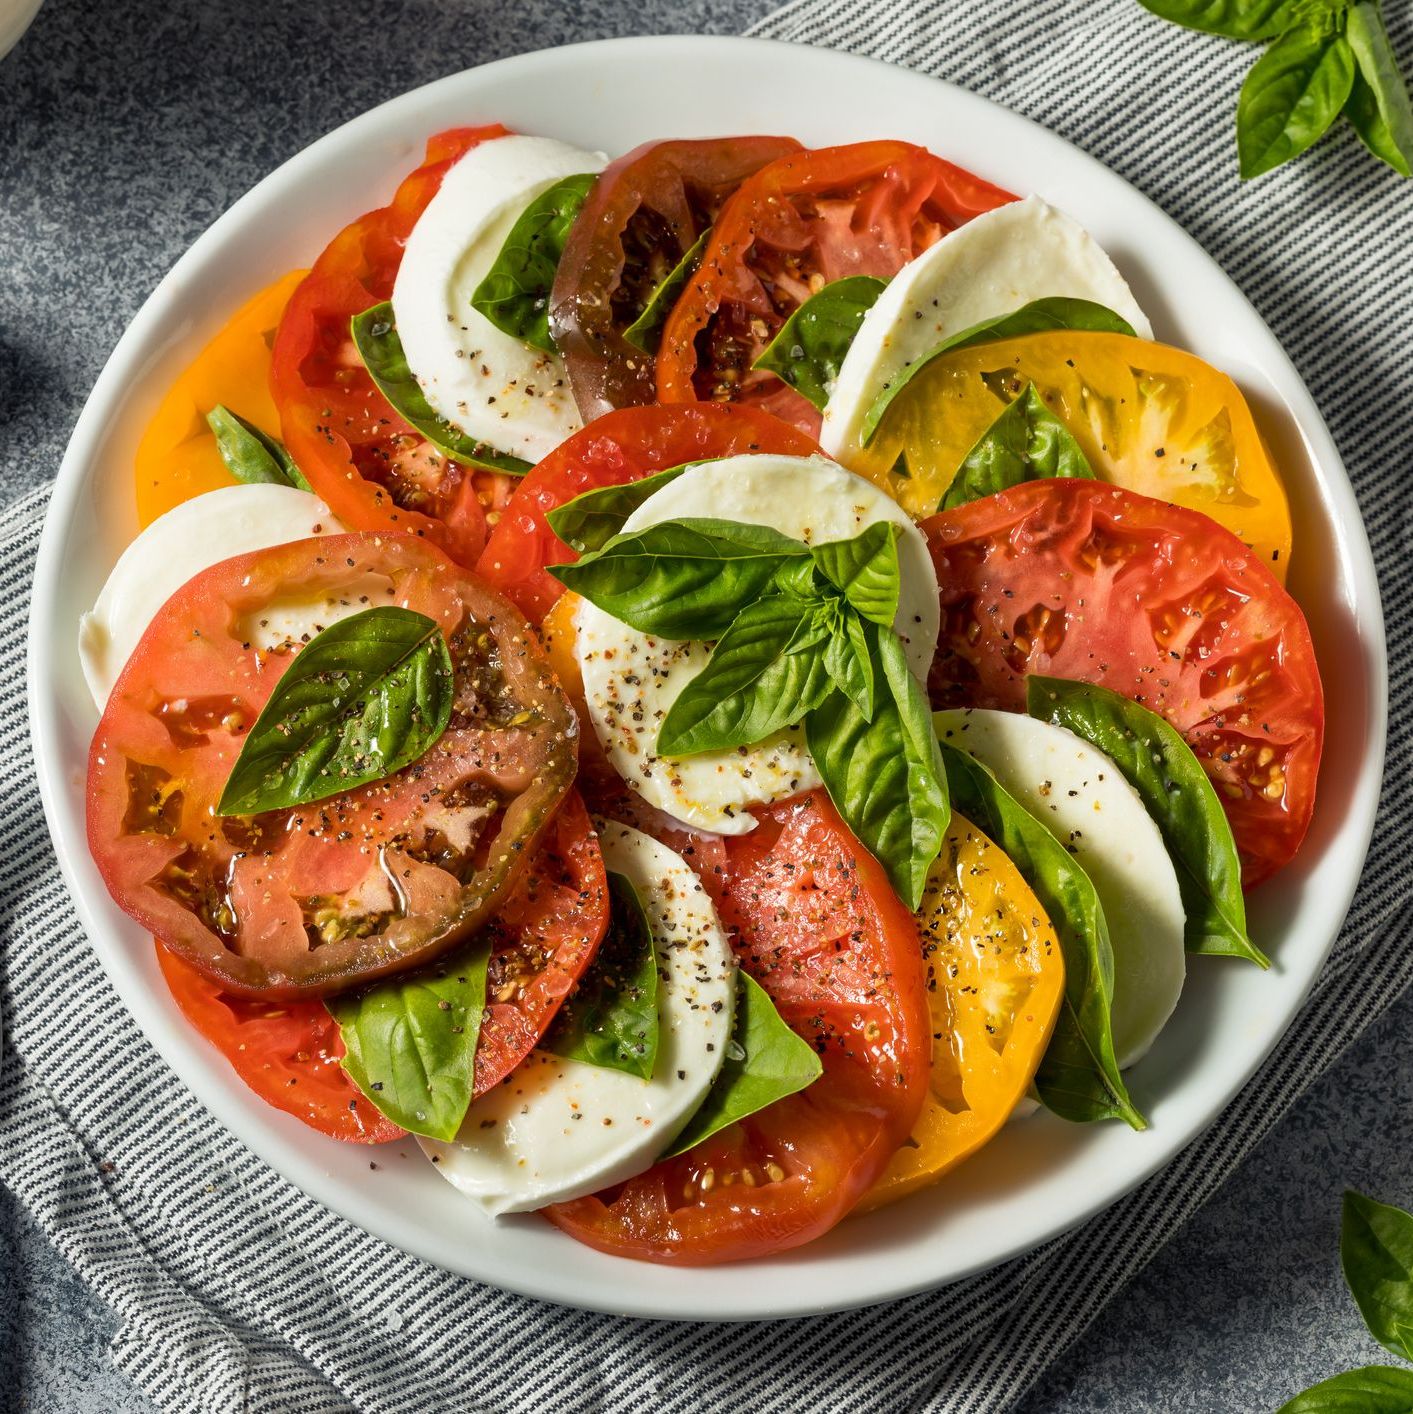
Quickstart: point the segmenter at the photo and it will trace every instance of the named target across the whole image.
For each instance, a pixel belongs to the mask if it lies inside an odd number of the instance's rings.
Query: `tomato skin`
[[[814,1045],[824,1065],[821,1077],[809,1086],[607,1192],[544,1210],[549,1220],[579,1240],[611,1254],[680,1265],[704,1265],[763,1256],[805,1243],[834,1227],[881,1173],[917,1118],[927,1093],[931,1042],[922,953],[914,919],[894,895],[880,866],[851,836],[822,791],[759,809],[757,830],[725,840],[722,871],[703,870],[703,882],[716,898],[739,961],[771,995],[784,1019]]]
[[[923,521],[941,588],[942,628],[929,686],[937,707],[977,706],[1025,711],[1026,676],[1032,672],[1099,683],[1163,715],[1185,738],[1213,780],[1232,827],[1248,889],[1293,858],[1312,818],[1324,729],[1323,692],[1311,637],[1302,611],[1265,565],[1236,537],[1202,514],[1092,480],[1055,479],[1028,483]]]
[[[642,407],[610,412],[564,442],[522,480],[499,518],[476,568],[477,575],[508,598],[533,621],[541,621],[565,590],[546,571],[547,566],[574,562],[577,554],[558,538],[548,524],[547,513],[588,490],[636,481],[650,474],[689,461],[761,452],[803,456],[819,451],[814,439],[765,413],[751,409],[699,405],[687,407]]]

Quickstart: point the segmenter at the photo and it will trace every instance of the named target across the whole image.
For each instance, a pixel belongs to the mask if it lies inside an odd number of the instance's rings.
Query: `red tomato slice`
[[[548,512],[591,489],[630,482],[685,462],[759,452],[803,456],[819,451],[814,441],[796,429],[756,410],[709,406],[667,408],[645,407],[610,412],[563,443],[523,479],[500,516],[476,568],[478,575],[514,602],[531,620],[540,621],[563,593],[563,587],[546,572],[546,566],[572,562],[577,555],[554,534],[547,521]]]
[[[246,1085],[266,1102],[333,1138],[355,1143],[376,1144],[403,1137],[405,1132],[380,1113],[357,1089],[339,1063],[344,1052],[338,1026],[321,1001],[259,1001],[226,994],[203,974],[158,943],[157,956],[165,979],[180,1008],[192,1025],[223,1054]]]
[[[720,213],[702,260],[667,321],[657,359],[656,378],[660,402],[741,401],[761,406],[817,436],[820,412],[773,373],[753,370],[753,363],[798,306],[825,284],[854,274],[888,278],[941,237],[977,215],[1015,199],[1012,195],[914,145],[895,141],[873,141],[784,156],[745,181]]]
[[[916,1120],[928,1091],[931,1040],[922,951],[914,918],[896,899],[879,865],[850,834],[822,791],[758,810],[758,829],[724,840],[726,862],[720,875],[705,871],[741,963],[772,996],[783,1018],[814,1045],[823,1060],[824,1072],[811,1086],[729,1127],[679,1157],[666,1160],[614,1189],[545,1210],[552,1222],[586,1244],[616,1255],[676,1264],[700,1265],[757,1257],[803,1244],[835,1226],[884,1169]]]
[[[403,530],[426,536],[463,564],[473,565],[485,542],[485,512],[504,503],[514,486],[513,478],[469,469],[447,458],[395,412],[373,382],[355,349],[349,328],[352,317],[390,298],[406,240],[450,167],[474,145],[508,134],[502,126],[444,131],[429,140],[425,162],[403,181],[390,204],[359,217],[332,240],[294,293],[279,324],[273,348],[271,388],[286,445],[316,491],[347,526],[367,530]]]
[[[1240,540],[1204,515],[1093,480],[1058,479],[1032,482],[924,521],[941,587],[942,627],[930,685],[936,706],[982,706],[1024,711],[1026,676],[1034,672],[1103,684],[1158,712],[1181,731],[1214,782],[1233,827],[1247,888],[1267,877],[1294,856],[1312,817],[1324,727],[1323,692],[1310,634],[1301,610],[1264,564]]]

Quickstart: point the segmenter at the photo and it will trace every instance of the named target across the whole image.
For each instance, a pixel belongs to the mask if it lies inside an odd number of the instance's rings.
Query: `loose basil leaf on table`
[[[685,286],[699,266],[712,231],[707,227],[673,268],[653,290],[640,315],[624,332],[624,340],[648,355],[656,355],[663,329],[672,309]]]
[[[738,972],[736,1004],[732,1035],[720,1073],[705,1099],[662,1158],[669,1158],[687,1151],[721,1130],[812,1084],[822,1073],[822,1062],[812,1047],[783,1021],[769,995],[746,973]]]
[[[1391,1352],[1413,1362],[1413,1215],[1349,1189],[1344,1193],[1341,1241],[1341,1262],[1347,1284],[1372,1335]]]
[[[391,302],[384,302],[353,317],[350,326],[355,347],[372,380],[396,412],[448,457],[467,466],[519,477],[531,468],[529,462],[500,452],[468,436],[432,409],[407,361],[397,329]]]
[[[595,488],[548,512],[547,520],[554,533],[569,547],[582,554],[599,550],[622,531],[629,517],[656,492],[675,480],[696,463],[685,463],[652,474],[634,482]]]
[[[471,296],[471,306],[503,332],[547,353],[557,352],[549,329],[549,305],[552,288],[568,235],[597,177],[593,172],[562,178],[532,200],[513,224],[493,264]]]
[[[1413,176],[1413,100],[1400,72],[1378,6],[1368,0],[1359,0],[1347,10],[1346,38],[1358,66],[1345,112],[1364,144],[1378,157],[1405,177]]]
[[[356,613],[323,629],[292,659],[245,740],[218,804],[219,815],[246,815],[311,803],[386,777],[423,756],[447,728],[455,693],[454,670],[445,638],[435,620],[398,606],[382,606]]]
[[[658,991],[658,963],[650,923],[636,888],[624,875],[608,870],[610,924],[584,978],[562,1006],[544,1046],[557,1055],[596,1066],[626,1072],[648,1081],[653,1076],[659,1045]]]
[[[1247,933],[1240,864],[1231,827],[1210,779],[1182,737],[1165,719],[1111,689],[1076,681],[1033,675],[1027,681],[1027,707],[1030,715],[1074,732],[1112,760],[1138,794],[1158,827],[1176,869],[1186,916],[1184,941],[1188,952],[1246,958],[1264,968],[1270,964]]]
[[[1020,395],[1006,407],[968,453],[937,509],[949,510],[1035,479],[1062,477],[1096,479],[1083,450],[1063,423],[1046,405],[1031,382]]]
[[[826,404],[844,359],[868,310],[875,304],[888,282],[871,276],[849,276],[827,284],[800,304],[756,361],[753,368],[773,372],[822,410]]]
[[[902,527],[888,521],[880,521],[868,526],[854,538],[822,543],[812,548],[811,555],[824,577],[842,593],[847,603],[863,617],[883,627],[891,627],[898,612],[900,577],[897,544]]]
[[[417,973],[393,977],[366,990],[329,999],[325,1005],[338,1024],[347,1053],[341,1063],[356,1085],[386,1117],[410,1132],[445,1141],[455,1139],[469,1107],[474,1087],[474,1060],[485,1005],[489,942],[476,941],[451,957]]]
[[[1337,1375],[1316,1385],[1282,1405],[1276,1414],[1409,1414],[1413,1409],[1413,1371],[1392,1366],[1369,1366]]]
[[[282,443],[224,405],[218,405],[207,413],[206,420],[216,440],[221,457],[230,473],[239,481],[249,484],[280,484],[306,491],[313,490]]]
[[[1298,25],[1317,20],[1322,14],[1332,16],[1344,8],[1349,0],[1138,0],[1144,7],[1160,17],[1187,27],[1240,40],[1258,40],[1274,38]]]
[[[1055,1028],[1035,1078],[1036,1090],[1045,1106],[1060,1117],[1073,1122],[1091,1122],[1118,1117],[1140,1131],[1147,1124],[1130,1099],[1119,1069],[1112,1036],[1113,954],[1103,910],[1090,879],[1062,845],[1011,796],[982,764],[944,740],[939,744],[954,808],[999,846],[1016,867],[1051,919],[1065,963],[1065,991]]]

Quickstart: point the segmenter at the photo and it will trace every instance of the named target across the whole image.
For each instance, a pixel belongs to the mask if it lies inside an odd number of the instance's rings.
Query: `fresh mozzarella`
[[[670,641],[642,634],[586,601],[576,613],[576,650],[594,730],[615,768],[647,801],[690,826],[723,834],[745,833],[755,826],[748,808],[816,787],[821,782],[799,728],[792,728],[746,751],[713,752],[667,762],[654,753],[657,731],[671,704],[708,662],[710,643]],[[904,511],[886,493],[824,458],[747,455],[699,464],[654,494],[626,520],[625,533],[678,518],[707,517],[768,526],[810,544],[850,538],[877,521],[899,525],[900,603],[895,626],[906,642],[910,665],[923,682],[935,648],[939,619],[938,587],[925,541]]]
[[[860,450],[864,417],[878,396],[907,366],[954,334],[1040,299],[1059,296],[1096,301],[1124,317],[1143,338],[1152,337],[1151,325],[1109,257],[1077,222],[1034,195],[983,214],[951,232],[904,267],[865,316],[843,362],[823,416],[820,446],[847,465]]]
[[[501,451],[536,462],[581,426],[562,361],[500,331],[471,306],[472,295],[495,261],[510,230],[529,202],[555,183],[572,175],[602,171],[606,158],[549,138],[509,136],[478,144],[451,168],[409,236],[392,295],[395,322],[407,361],[433,410],[468,435]]]
[[[455,1142],[419,1141],[443,1176],[493,1215],[531,1210],[591,1193],[642,1172],[666,1149],[709,1092],[725,1056],[733,1019],[735,976],[733,956],[718,916],[696,875],[676,853],[636,830],[609,822],[599,834],[607,867],[626,876],[639,891],[652,929],[659,964],[659,1048],[651,1080],[535,1050],[506,1080],[471,1106]]]
[[[228,486],[196,497],[171,509],[143,530],[121,555],[91,611],[80,619],[79,652],[87,684],[101,712],[124,665],[157,611],[188,579],[226,558],[321,534],[340,533],[345,529],[321,500],[307,492],[280,484]]]
[[[1113,1037],[1120,1066],[1129,1066],[1144,1055],[1175,1008],[1185,977],[1184,912],[1176,873],[1159,831],[1139,797],[1111,760],[1070,731],[1017,713],[963,709],[935,713],[934,721],[939,737],[987,766],[1005,789],[1024,806],[1067,848],[1092,881],[1104,911],[1114,955]]]

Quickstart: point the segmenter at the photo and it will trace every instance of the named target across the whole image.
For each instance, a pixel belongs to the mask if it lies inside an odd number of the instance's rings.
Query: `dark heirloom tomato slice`
[[[646,143],[609,165],[599,177],[571,231],[559,266],[551,301],[551,325],[555,343],[564,357],[576,403],[586,424],[613,408],[649,404],[656,400],[653,359],[623,336],[645,309],[653,293],[715,220],[724,202],[746,178],[784,154],[803,150],[795,140],[781,137],[741,136],[701,140],[672,140]]]
[[[929,1088],[930,1029],[922,951],[914,917],[898,902],[879,865],[849,833],[822,791],[756,811],[758,829],[726,840],[722,873],[703,872],[733,939],[739,961],[771,995],[785,1020],[816,1047],[825,1068],[815,1083],[604,1193],[546,1209],[549,1220],[586,1244],[617,1255],[681,1264],[707,1264],[761,1256],[805,1243],[835,1226],[881,1173],[916,1121]]]
[[[447,130],[429,140],[425,162],[402,182],[389,205],[366,213],[335,236],[293,295],[280,322],[273,347],[271,390],[280,418],[283,439],[315,490],[344,523],[355,529],[409,531],[430,538],[460,562],[471,566],[485,543],[485,512],[502,504],[513,487],[513,479],[464,467],[444,455],[395,412],[365,369],[349,330],[352,317],[390,298],[406,240],[452,164],[478,143],[508,134],[501,126]]]
[[[555,535],[546,518],[550,511],[591,489],[635,481],[649,474],[691,461],[759,452],[804,456],[819,450],[813,439],[775,418],[757,411],[703,405],[671,408],[645,407],[612,412],[586,427],[558,447],[524,478],[498,520],[475,571],[536,621],[541,620],[565,590],[546,571],[546,566],[574,561],[576,554]]]
[[[347,1142],[375,1144],[403,1137],[405,1132],[385,1117],[359,1092],[339,1062],[344,1053],[338,1026],[322,1001],[256,999],[232,996],[159,943],[156,950],[163,975],[183,1014],[199,1032],[221,1052],[247,1086],[269,1104],[292,1115],[322,1133]]]
[[[1266,567],[1238,538],[1200,513],[1091,480],[1059,479],[1033,482],[923,521],[941,588],[942,629],[930,684],[935,705],[1025,709],[1025,678],[1033,672],[1103,684],[1161,714],[1181,731],[1213,780],[1233,828],[1247,888],[1267,877],[1294,856],[1312,817],[1324,727],[1322,686],[1308,627],[1299,607]]]
[[[574,778],[578,726],[519,611],[426,543],[406,535],[351,534],[303,541],[227,560],[195,577],[165,604],[140,642],[109,700],[90,749],[87,814],[90,849],[116,902],[167,945],[230,993],[264,997],[320,997],[431,960],[486,921],[519,878],[539,833]],[[368,602],[400,605],[433,618],[446,635],[456,673],[451,725],[430,752],[389,778],[307,806],[223,819],[215,809],[243,740],[299,646],[278,625],[286,608],[304,621],[321,602],[356,609]]]
[[[797,307],[825,284],[854,274],[888,278],[939,238],[979,214],[1015,199],[1012,195],[916,146],[898,141],[872,141],[782,157],[743,183],[721,212],[700,265],[669,316],[657,358],[656,378],[659,401],[751,401],[816,435],[821,421],[818,410],[771,372],[753,371],[753,363]]]

